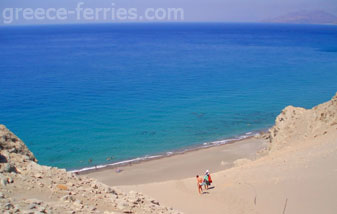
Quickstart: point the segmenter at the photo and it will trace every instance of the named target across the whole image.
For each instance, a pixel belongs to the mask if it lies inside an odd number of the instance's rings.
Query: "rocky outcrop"
[[[316,138],[317,136],[324,135],[331,130],[336,130],[332,128],[337,126],[337,93],[331,100],[327,102],[314,107],[311,109],[307,109],[296,107],[290,106],[286,107],[276,119],[275,124],[269,131],[269,138],[271,143],[270,147],[271,151],[275,151],[292,144],[305,142],[306,138]]]
[[[36,159],[23,142],[4,126],[0,124],[0,144],[1,148],[0,177],[0,213],[102,213],[106,214],[119,213],[138,213],[142,214],[155,213],[181,213],[173,209],[163,206],[157,201],[142,194],[143,193],[133,192],[125,193],[116,188],[105,185],[93,179],[76,175],[65,170],[52,167],[44,166],[37,164]]]
[[[22,141],[21,139],[20,139],[6,128],[5,126],[0,124],[0,147],[1,151],[6,151],[10,153],[14,153],[18,154],[22,156],[27,156],[27,158],[31,160],[36,162],[37,161],[34,155],[33,154]]]

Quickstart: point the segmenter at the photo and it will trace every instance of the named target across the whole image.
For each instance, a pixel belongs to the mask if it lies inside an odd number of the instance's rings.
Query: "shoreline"
[[[163,152],[158,154],[144,156],[117,162],[110,163],[106,164],[102,164],[94,166],[81,168],[80,169],[66,170],[80,175],[86,175],[91,173],[100,171],[105,170],[109,170],[121,167],[130,166],[136,164],[140,164],[144,162],[152,161],[172,157],[178,155],[182,155],[188,153],[215,147],[232,144],[248,139],[261,136],[268,131],[269,127],[268,128],[255,131],[250,131],[240,135],[235,136],[221,140],[213,141],[186,147],[172,151]]]
[[[78,173],[79,175],[96,179],[101,182],[111,186],[139,185],[141,184],[161,182],[170,180],[183,179],[197,175],[197,174],[202,175],[206,170],[210,170],[211,173],[215,173],[235,166],[237,160],[248,161],[254,160],[263,155],[264,154],[259,152],[263,150],[268,146],[268,141],[260,136],[251,136],[246,138],[229,142],[215,146],[204,148],[195,149],[195,150],[168,156],[164,156],[132,163],[126,164],[117,168],[114,166],[85,171]]]

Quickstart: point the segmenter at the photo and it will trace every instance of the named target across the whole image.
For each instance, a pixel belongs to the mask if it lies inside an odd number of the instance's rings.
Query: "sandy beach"
[[[253,160],[259,157],[258,151],[260,151],[267,146],[267,141],[261,138],[250,137],[246,139],[235,141],[231,143],[196,150],[174,155],[168,157],[131,164],[117,168],[123,170],[119,173],[116,172],[116,167],[86,171],[81,173],[83,175],[94,178],[106,184],[114,186],[144,184],[154,182],[159,182],[177,179],[182,179],[192,177],[198,174],[202,175],[207,169],[213,172],[218,172],[222,170],[227,169],[233,166],[235,160],[240,159],[248,159]]]

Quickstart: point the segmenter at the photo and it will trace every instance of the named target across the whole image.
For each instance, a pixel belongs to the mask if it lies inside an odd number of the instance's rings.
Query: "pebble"
[[[153,200],[150,202],[152,203],[159,206],[161,204],[157,201]]]
[[[43,177],[44,176],[40,173],[38,173],[33,176],[36,178],[42,179]]]

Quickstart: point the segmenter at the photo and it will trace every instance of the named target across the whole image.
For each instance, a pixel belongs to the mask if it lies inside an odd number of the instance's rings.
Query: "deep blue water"
[[[310,107],[330,99],[337,90],[337,26],[248,24],[129,24],[5,27],[0,27],[0,123],[4,124],[22,139],[34,153],[41,163],[71,169],[93,165],[109,163],[106,158],[112,156],[114,162],[171,151],[227,138],[270,127],[281,110],[288,105]]]

